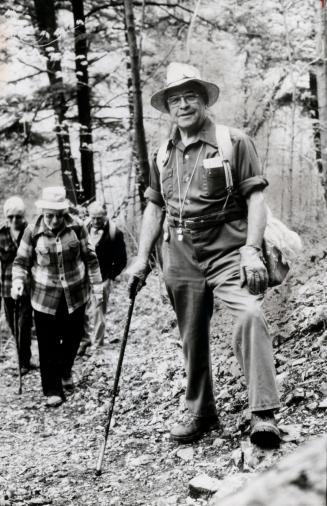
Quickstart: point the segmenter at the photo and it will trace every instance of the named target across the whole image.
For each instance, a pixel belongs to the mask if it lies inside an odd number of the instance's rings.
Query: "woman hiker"
[[[98,304],[102,304],[102,280],[96,253],[89,239],[87,230],[81,221],[68,213],[69,202],[66,198],[65,187],[44,187],[41,200],[36,201],[36,206],[41,212],[33,225],[28,225],[22,238],[13,267],[12,296],[15,300],[22,295],[25,284],[30,277],[31,289],[31,303],[34,310],[35,327],[38,341],[42,386],[48,408],[58,406],[65,400],[64,389],[72,391],[73,385],[71,371],[83,333],[85,307],[89,296],[89,284],[92,285],[93,292]]]

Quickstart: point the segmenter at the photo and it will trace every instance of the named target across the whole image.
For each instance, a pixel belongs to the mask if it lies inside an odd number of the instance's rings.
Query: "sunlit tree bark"
[[[66,189],[68,198],[76,204],[79,197],[79,184],[75,167],[74,161],[71,154],[71,146],[68,125],[66,119],[66,114],[67,108],[62,75],[61,60],[58,40],[55,34],[57,29],[56,17],[54,0],[34,0],[35,13],[39,32],[38,44],[42,53],[46,58],[47,66],[47,72],[51,87],[51,96],[53,108],[55,112],[57,125],[56,130],[63,183]]]

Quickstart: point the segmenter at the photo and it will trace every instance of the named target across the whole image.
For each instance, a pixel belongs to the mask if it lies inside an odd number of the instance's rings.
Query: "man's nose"
[[[181,95],[180,100],[179,107],[185,108],[186,107],[189,105],[186,99],[182,96]]]

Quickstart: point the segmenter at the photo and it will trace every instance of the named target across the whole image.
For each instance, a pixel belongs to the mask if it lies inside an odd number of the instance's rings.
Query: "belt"
[[[228,211],[228,213],[219,211],[217,213],[184,219],[181,221],[177,218],[171,216],[167,216],[168,224],[172,227],[181,227],[186,230],[202,230],[208,228],[217,224],[221,224],[246,217],[246,212],[243,210],[235,210],[233,211]]]

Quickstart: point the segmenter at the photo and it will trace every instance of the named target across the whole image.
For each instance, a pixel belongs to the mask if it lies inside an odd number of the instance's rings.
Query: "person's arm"
[[[137,258],[143,261],[147,262],[154,245],[158,238],[160,234],[162,227],[164,218],[164,214],[162,208],[150,201],[148,203],[144,213],[141,229],[139,244],[139,248]]]
[[[32,230],[28,225],[25,230],[18,249],[17,254],[13,263],[12,274],[12,287],[11,294],[12,298],[17,299],[23,294],[24,284],[29,275],[33,257],[33,253],[34,249],[32,235]]]
[[[263,193],[262,191],[255,191],[247,198],[248,216],[248,224],[246,245],[255,247],[261,249],[264,233],[266,227],[267,219],[267,215],[266,206]]]
[[[83,224],[80,229],[80,234],[79,241],[80,239],[81,257],[85,263],[86,271],[90,285],[91,285],[93,294],[96,300],[96,304],[99,305],[103,302],[103,289],[102,278],[98,260],[95,250],[95,248],[90,239],[86,226]]]
[[[144,280],[145,278],[148,265],[148,260],[154,245],[160,234],[164,219],[164,213],[162,208],[150,201],[149,201],[144,212],[141,228],[138,253],[136,259],[128,268],[126,272],[130,277],[130,285],[135,278]]]
[[[266,207],[262,191],[255,191],[247,198],[248,214],[248,221],[247,238],[245,246],[240,248],[241,260],[240,270],[241,282],[241,286],[246,284],[251,294],[256,294],[262,293],[266,290],[268,283],[268,273],[262,259],[262,245],[264,233],[266,225],[267,217]]]

